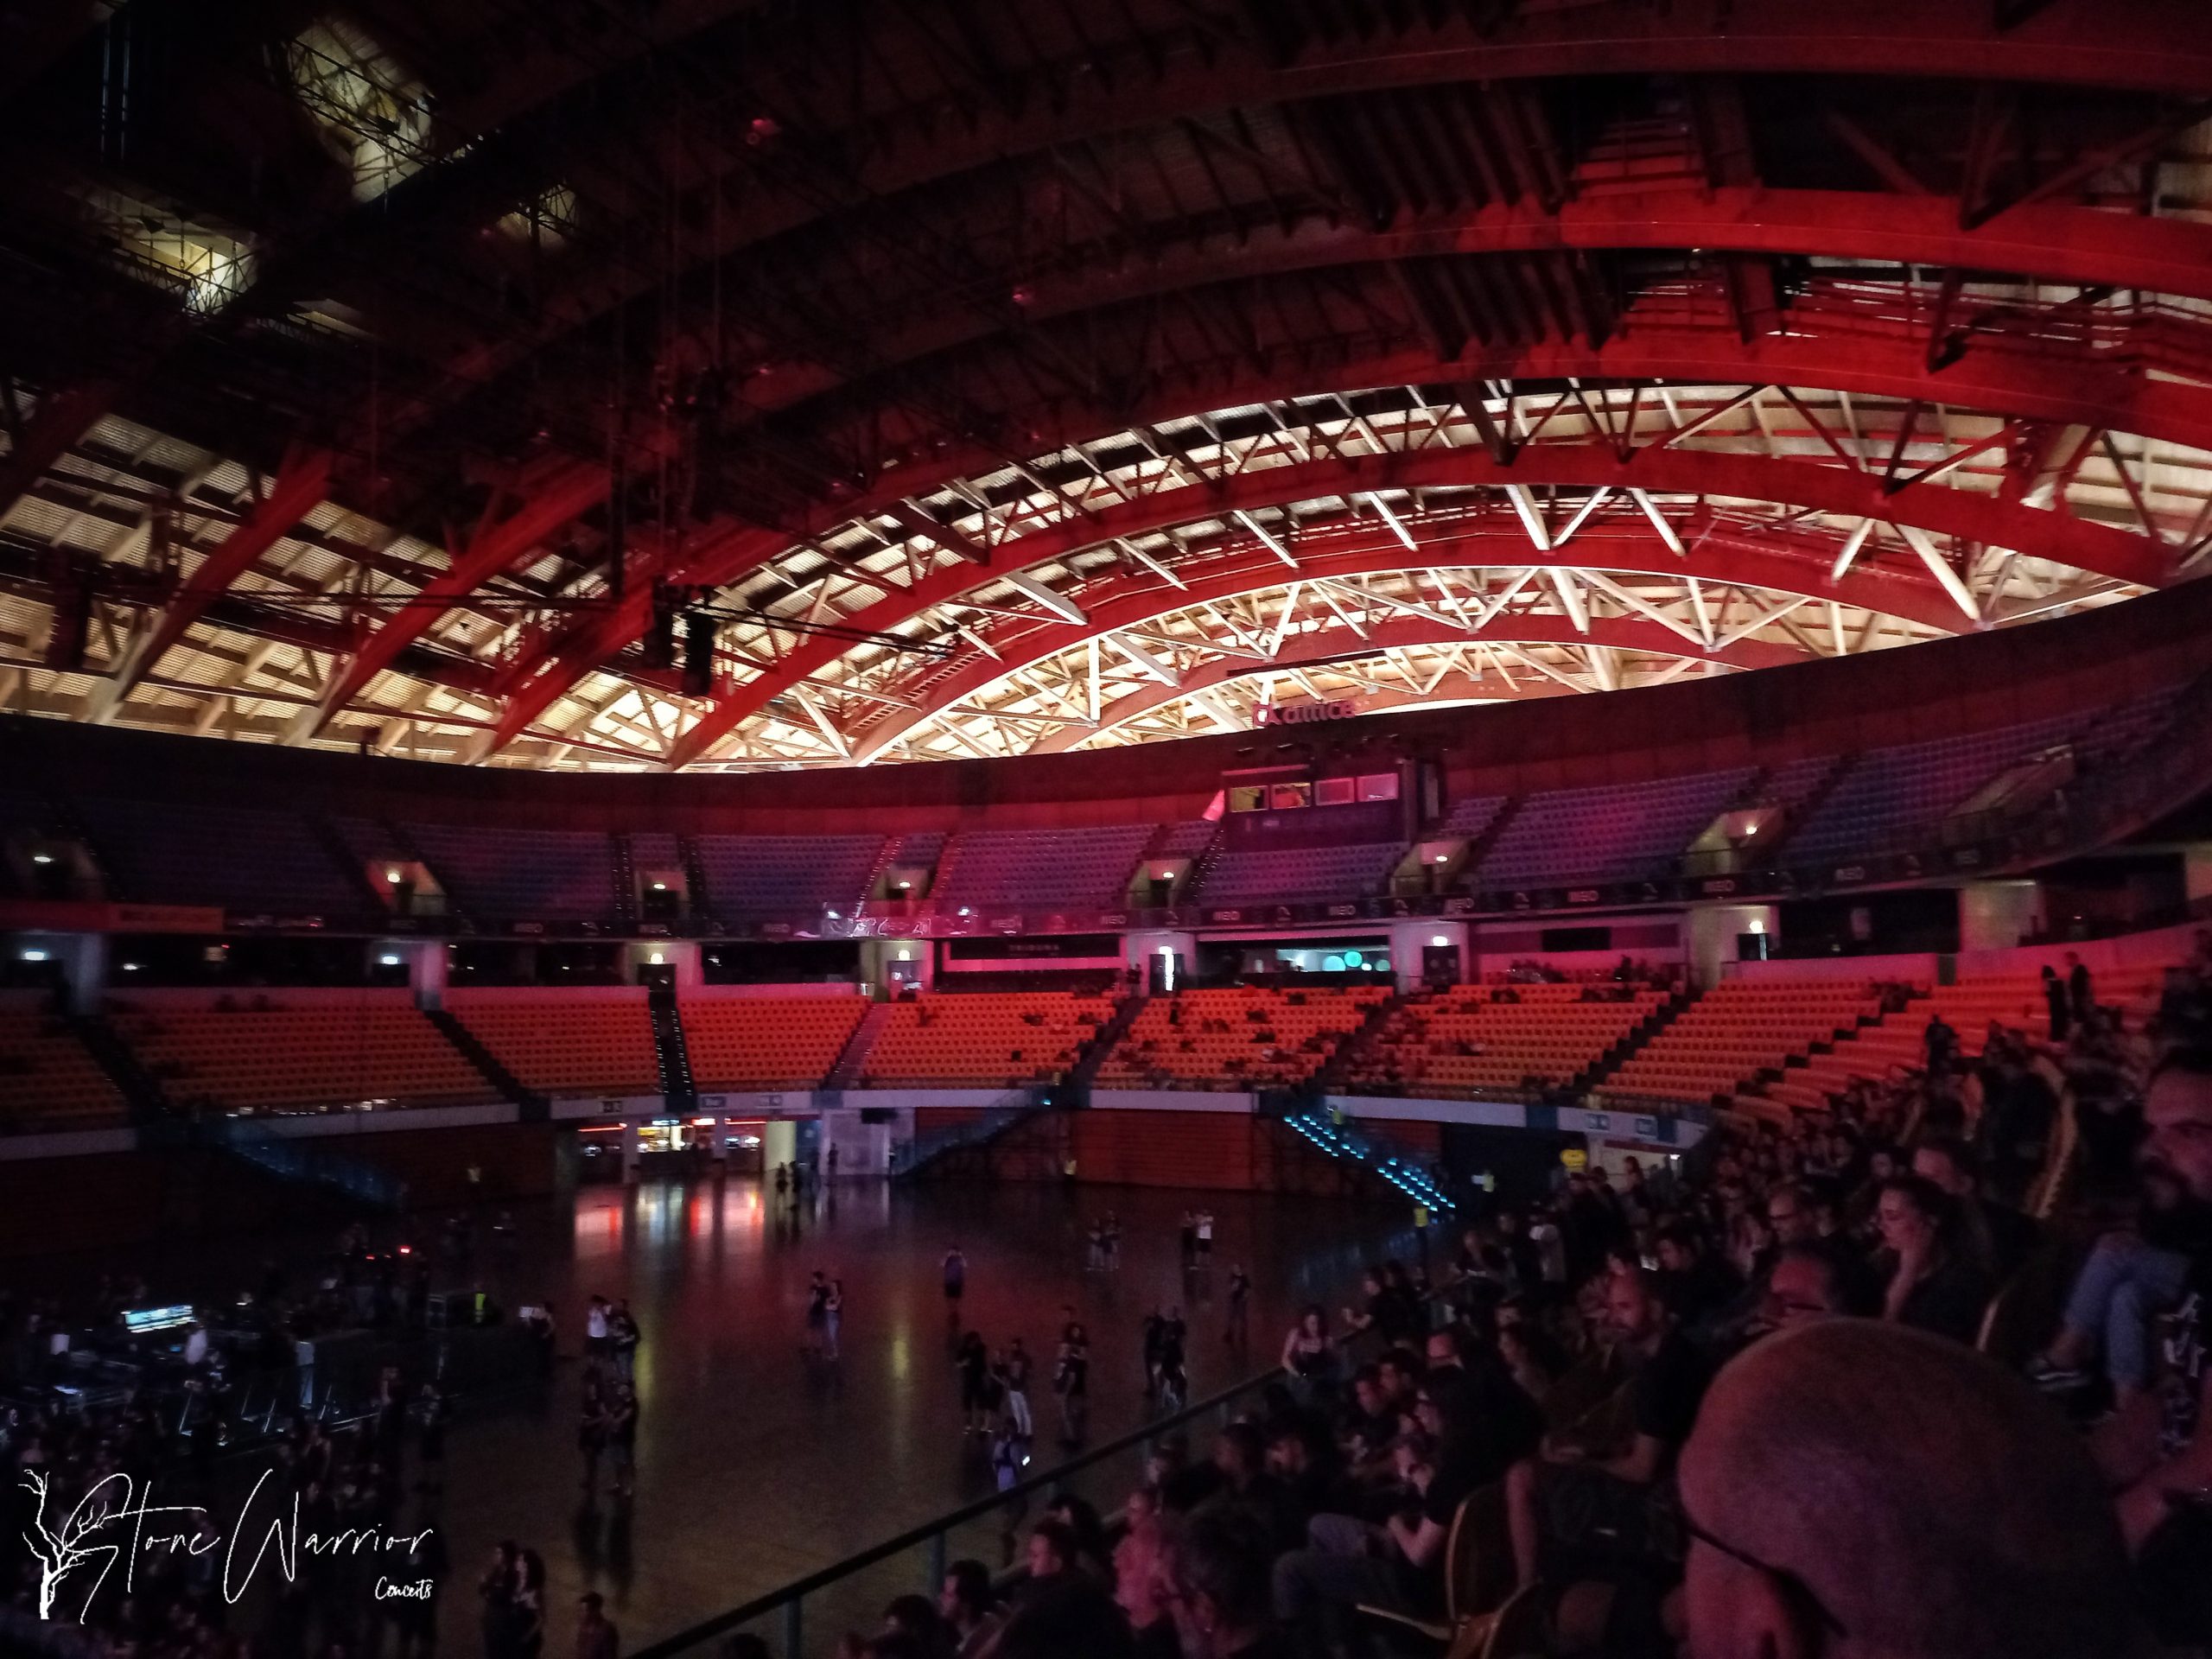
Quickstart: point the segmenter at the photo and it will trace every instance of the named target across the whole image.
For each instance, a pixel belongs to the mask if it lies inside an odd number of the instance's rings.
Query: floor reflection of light
[[[894,1380],[904,1382],[910,1377],[912,1368],[912,1354],[909,1333],[903,1326],[893,1332],[889,1349],[891,1374]]]
[[[620,1253],[622,1248],[626,1221],[623,1205],[619,1201],[586,1202],[576,1210],[574,1224],[575,1253],[578,1259],[591,1259]]]

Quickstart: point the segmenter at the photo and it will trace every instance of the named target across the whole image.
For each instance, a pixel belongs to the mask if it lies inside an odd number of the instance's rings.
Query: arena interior
[[[2212,1647],[2212,66],[2201,0],[0,0],[0,1649],[89,1659],[2147,1659]]]

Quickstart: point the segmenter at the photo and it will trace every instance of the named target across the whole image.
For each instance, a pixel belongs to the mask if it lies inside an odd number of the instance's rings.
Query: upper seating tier
[[[616,912],[612,845],[607,836],[584,832],[516,829],[482,829],[437,824],[410,824],[408,832],[455,906],[474,917],[606,922]]]
[[[302,817],[294,812],[201,804],[150,804],[144,802],[86,795],[75,802],[85,824],[123,897],[144,901],[312,916],[359,915],[373,906],[363,886],[341,869]]]
[[[693,843],[706,892],[691,895],[693,906],[730,922],[765,915],[817,913],[833,909],[850,914],[865,895],[869,878],[883,852],[886,838],[879,835],[804,836],[738,836],[708,835],[696,837]]]
[[[1055,904],[1108,908],[1126,900],[1136,862],[1154,831],[1149,823],[1097,828],[1031,830],[971,830],[957,835],[940,861],[930,897],[939,904],[1041,907]]]

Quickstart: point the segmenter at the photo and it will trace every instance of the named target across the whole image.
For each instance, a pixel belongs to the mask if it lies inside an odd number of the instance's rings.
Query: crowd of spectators
[[[441,1491],[449,1402],[433,1381],[410,1383],[390,1365],[339,1395],[312,1360],[316,1334],[368,1328],[396,1337],[426,1320],[429,1265],[416,1251],[372,1250],[365,1230],[349,1227],[329,1257],[302,1271],[265,1263],[256,1283],[241,1288],[213,1334],[200,1321],[136,1344],[125,1334],[123,1314],[150,1300],[143,1280],[104,1278],[84,1308],[44,1300],[17,1305],[0,1292],[0,1651],[48,1652],[70,1659],[289,1659],[377,1651],[407,1656],[431,1651],[448,1567],[444,1534],[424,1513],[425,1496]],[[37,1617],[42,1578],[70,1524],[105,1509],[151,1501],[167,1512],[189,1543],[140,1553],[127,1582],[86,1566],[60,1579],[55,1618]],[[239,1579],[251,1587],[234,1602],[223,1587],[225,1529],[245,1522],[264,1471],[264,1492],[299,1493],[299,1533],[403,1538],[405,1544],[360,1552],[296,1553],[289,1576],[272,1563]],[[378,1597],[376,1580],[429,1586],[421,1595]],[[113,1522],[86,1540],[96,1548],[115,1542]],[[95,1369],[70,1363],[96,1351],[105,1357]],[[445,1248],[467,1249],[466,1237],[447,1236]]]
[[[1467,1231],[1444,1288],[1424,1296],[1401,1268],[1371,1274],[1365,1306],[1335,1321],[1312,1307],[1284,1343],[1285,1376],[1196,1459],[1170,1443],[1150,1464],[1111,1548],[1062,1515],[1036,1527],[1027,1574],[1002,1598],[980,1564],[957,1566],[937,1609],[909,1598],[846,1653],[868,1659],[1053,1656],[1324,1656],[1381,1651],[1395,1626],[1459,1618],[1448,1651],[1625,1656],[1945,1655],[1954,1659],[2139,1659],[2166,1644],[2212,1643],[2212,1461],[2202,1330],[2212,1263],[2212,948],[2176,975],[2153,1027],[2133,1032],[2109,1009],[2070,1014],[2064,1039],[1998,1028],[1971,1061],[1941,1032],[1913,1073],[1853,1084],[1823,1113],[1719,1126],[1685,1168],[1574,1172],[1544,1205],[1497,1212]],[[2039,1277],[2053,1285],[2048,1350],[2000,1361],[2002,1309],[2031,1300]],[[2023,1203],[2056,1197],[2046,1174],[2069,1109],[2082,1152],[2058,1213],[2038,1220]],[[1360,1364],[1345,1343],[1371,1327],[1383,1349]]]

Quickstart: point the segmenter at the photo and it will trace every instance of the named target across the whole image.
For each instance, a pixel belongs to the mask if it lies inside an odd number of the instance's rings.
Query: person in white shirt
[[[603,1296],[594,1294],[590,1300],[586,1321],[585,1354],[588,1363],[595,1363],[607,1357],[610,1349],[609,1306]]]

